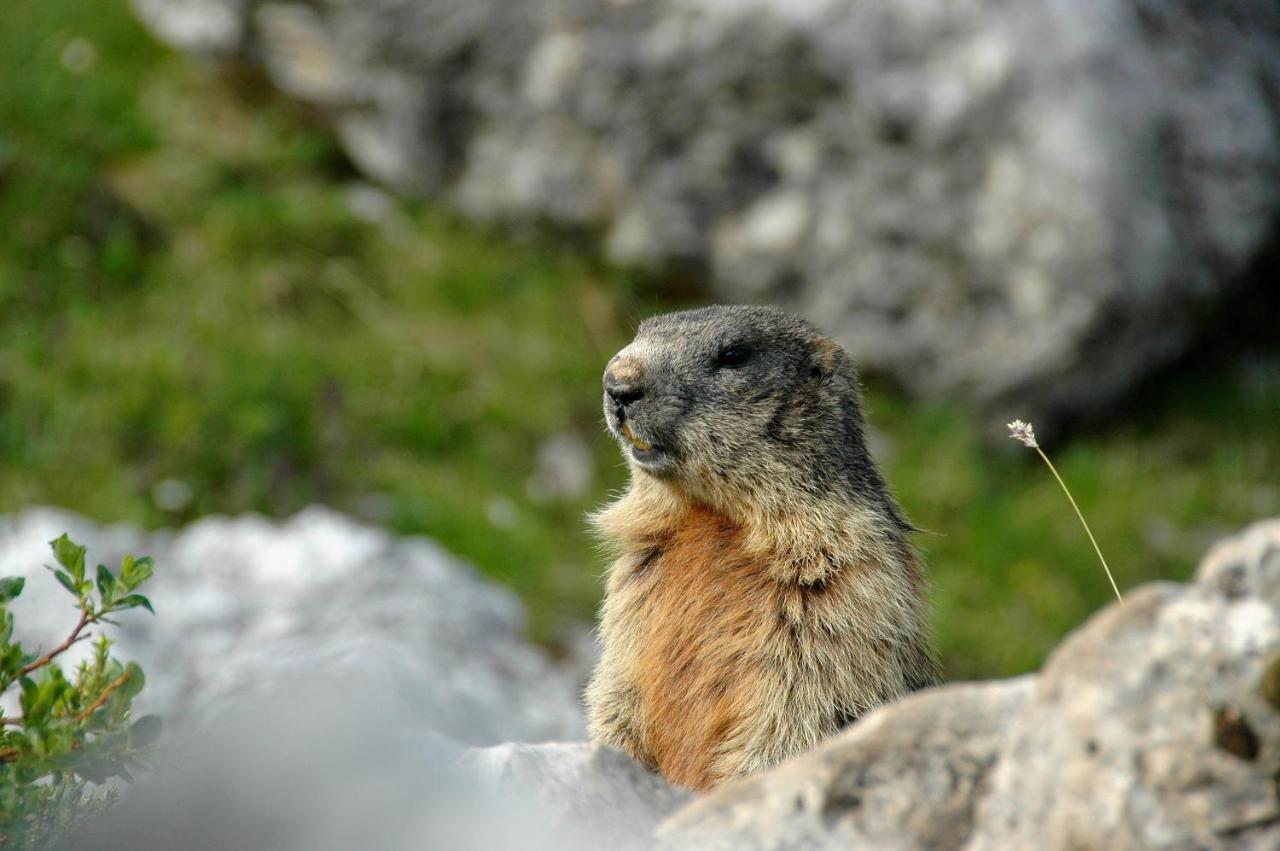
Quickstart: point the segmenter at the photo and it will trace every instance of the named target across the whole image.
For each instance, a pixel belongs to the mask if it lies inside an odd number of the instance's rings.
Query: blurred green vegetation
[[[488,234],[429,206],[391,200],[359,182],[323,128],[304,110],[274,97],[251,75],[202,68],[156,46],[119,4],[83,5],[66,0],[12,0],[0,34],[0,262],[0,512],[40,502],[61,505],[103,520],[168,526],[210,512],[258,511],[283,516],[317,500],[409,533],[427,533],[519,592],[531,607],[533,636],[554,646],[566,625],[592,618],[603,564],[582,517],[625,483],[625,469],[598,425],[598,373],[640,315],[672,305],[660,281],[640,284],[560,241]],[[963,412],[939,406],[912,406],[873,384],[867,402],[889,478],[917,525],[936,582],[937,634],[950,675],[972,677],[1029,671],[1064,633],[1109,599],[1110,589],[1072,512],[1049,475],[1026,450],[992,451]],[[1089,518],[1123,588],[1156,578],[1184,578],[1211,539],[1256,517],[1280,512],[1280,389],[1275,378],[1205,369],[1168,383],[1125,424],[1050,451]],[[561,434],[580,435],[592,455],[593,479],[587,495],[559,502],[530,498],[540,445]]]

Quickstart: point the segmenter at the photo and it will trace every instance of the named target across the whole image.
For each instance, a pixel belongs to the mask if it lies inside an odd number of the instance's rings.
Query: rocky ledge
[[[1036,676],[934,688],[880,709],[806,755],[698,797],[670,786],[617,751],[584,743],[491,744],[502,740],[580,739],[576,673],[522,641],[520,604],[424,539],[399,539],[326,510],[313,508],[282,524],[254,517],[205,519],[177,533],[146,534],[128,527],[98,527],[65,513],[37,509],[0,522],[0,574],[39,573],[50,539],[66,529],[100,561],[127,550],[156,554],[155,618],[134,611],[122,617],[120,656],[140,659],[148,675],[145,708],[174,720],[155,779],[145,780],[79,848],[176,847],[198,829],[206,847],[328,848],[585,849],[846,849],[1274,849],[1280,839],[1280,519],[1261,522],[1213,548],[1188,584],[1160,583],[1137,588],[1069,635]],[[41,576],[12,607],[31,645],[61,639],[70,610],[60,588]]]
[[[670,849],[965,849],[1275,849],[1280,841],[1280,519],[1258,524],[1211,550],[1191,584],[1160,583],[1141,587],[1090,620],[1062,643],[1038,675],[981,683],[962,683],[929,690],[872,713],[837,738],[768,772],[727,784],[672,811],[675,800],[649,791],[643,801],[634,795],[627,818],[635,825],[662,819],[650,843]],[[607,764],[583,745],[490,752],[490,761],[513,766],[504,776],[572,824],[574,807],[621,778],[652,785],[632,764]],[[583,783],[580,765],[593,758],[600,767],[599,779]]]

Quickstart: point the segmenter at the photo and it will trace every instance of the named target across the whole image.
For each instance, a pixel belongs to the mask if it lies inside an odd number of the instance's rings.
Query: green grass
[[[954,410],[912,407],[874,393],[870,415],[885,431],[893,449],[884,460],[887,474],[916,524],[930,531],[917,540],[927,554],[935,586],[938,632],[949,674],[966,677],[1034,670],[1048,649],[1092,611],[1114,602],[1113,592],[1085,534],[1061,490],[1033,451],[1009,439],[1007,451],[995,451],[976,433],[972,421]],[[1280,376],[1261,388],[1236,375],[1205,369],[1179,377],[1166,398],[1106,434],[1046,448],[1085,514],[1123,592],[1146,581],[1187,578],[1207,545],[1256,518],[1280,514]]]
[[[284,516],[316,500],[387,524],[399,532],[428,534],[518,591],[531,607],[533,636],[553,644],[565,624],[592,617],[602,566],[582,516],[624,483],[624,469],[598,425],[599,372],[638,316],[664,301],[659,281],[642,286],[556,240],[519,240],[481,231],[429,206],[395,201],[377,222],[357,216],[348,198],[355,177],[323,128],[250,78],[215,75],[157,47],[118,5],[16,0],[0,33],[0,79],[24,81],[0,89],[0,512],[40,502],[62,505],[104,520],[169,526],[209,512],[257,511]],[[1023,672],[1112,593],[1082,531],[1049,473],[1025,450],[992,451],[962,411],[909,404],[873,386],[868,398],[871,419],[884,439],[887,474],[918,525],[935,580],[939,639],[950,674],[965,677]],[[1205,543],[1256,516],[1280,512],[1280,387],[1206,373],[1184,376],[1113,431],[1049,450],[1074,491],[1124,589],[1151,578],[1185,578]],[[590,448],[594,479],[587,495],[564,502],[537,502],[527,491],[540,445],[560,433],[577,434]],[[63,68],[62,56],[75,38],[93,45],[97,63],[85,74]],[[157,484],[171,478],[190,487],[190,503],[163,509],[154,497]]]

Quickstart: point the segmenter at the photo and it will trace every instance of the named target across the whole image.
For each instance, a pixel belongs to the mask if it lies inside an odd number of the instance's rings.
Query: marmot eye
[[[742,345],[732,345],[720,351],[716,363],[718,367],[727,368],[736,368],[741,366],[748,362],[752,355],[752,351],[748,346]]]

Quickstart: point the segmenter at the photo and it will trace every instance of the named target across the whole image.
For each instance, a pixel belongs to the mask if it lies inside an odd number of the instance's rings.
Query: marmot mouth
[[[650,445],[645,449],[641,449],[638,445],[631,448],[632,455],[637,461],[644,462],[650,462],[659,460],[667,455],[666,451],[661,447]]]
[[[624,422],[620,424],[620,431],[624,437],[631,442],[636,451],[646,453],[654,450],[653,445],[636,434],[629,423]]]
[[[631,455],[637,462],[646,463],[651,463],[659,461],[668,456],[668,452],[662,446],[656,445],[638,435],[631,427],[629,423],[623,422],[618,426],[618,431],[625,439],[631,443]]]

